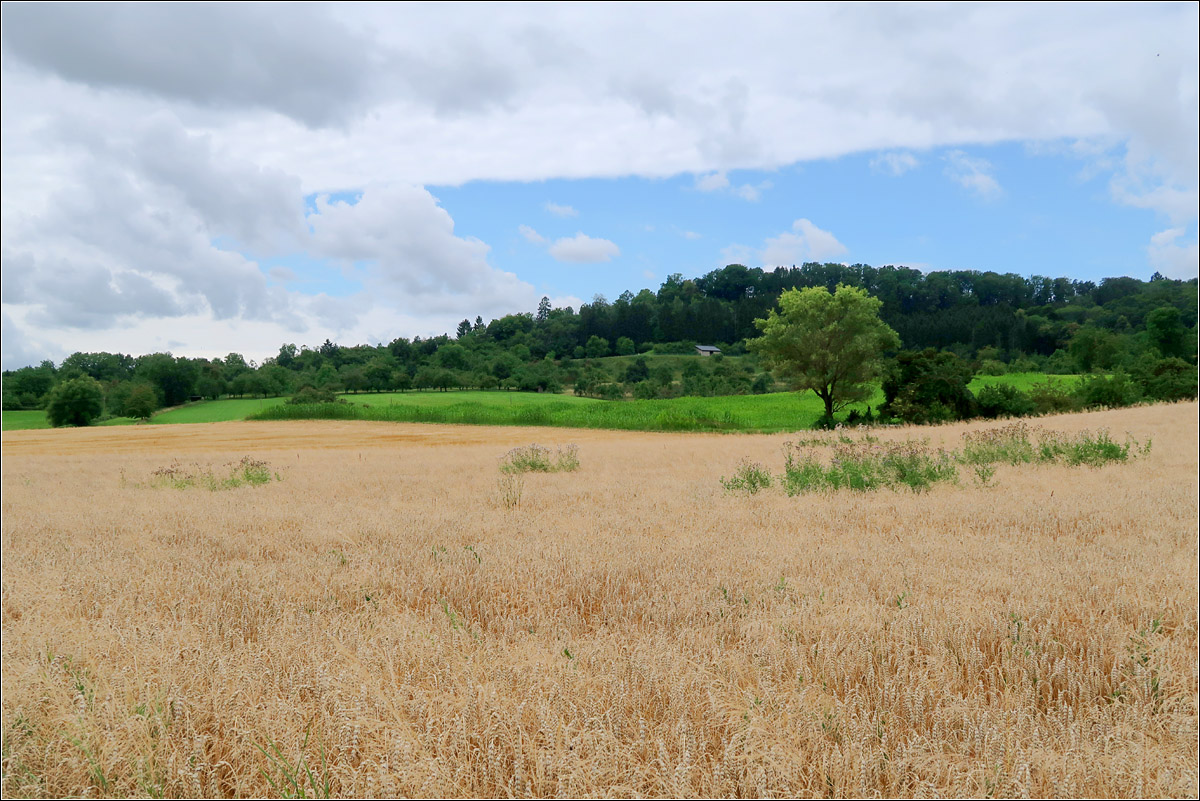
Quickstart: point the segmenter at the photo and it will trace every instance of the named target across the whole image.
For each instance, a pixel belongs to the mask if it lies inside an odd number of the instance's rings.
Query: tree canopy
[[[882,302],[868,295],[867,291],[839,284],[832,294],[825,286],[785,291],[780,297],[778,311],[770,310],[767,318],[755,321],[763,336],[747,341],[747,347],[761,356],[767,364],[799,391],[811,390],[824,401],[826,418],[830,418],[848,403],[865,400],[871,392],[871,384],[880,374],[882,353],[900,347],[900,339],[894,330],[878,317]]]

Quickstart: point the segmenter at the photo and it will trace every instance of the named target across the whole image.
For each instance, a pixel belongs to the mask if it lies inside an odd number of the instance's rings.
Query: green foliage
[[[973,376],[970,365],[951,352],[927,349],[918,353],[906,351],[897,355],[882,383],[886,401],[881,413],[909,423],[937,423],[970,418],[973,413],[974,397],[967,387]]]
[[[772,309],[765,320],[755,320],[762,336],[747,342],[747,348],[763,357],[763,361],[800,391],[811,390],[824,402],[826,418],[852,402],[863,401],[870,395],[872,382],[881,370],[880,358],[883,352],[899,347],[900,341],[895,331],[878,318],[882,303],[862,290],[840,284],[834,293],[823,287],[784,291],[780,297],[778,311]]]
[[[976,396],[976,404],[979,415],[986,418],[1011,417],[1022,417],[1037,414],[1038,406],[1030,396],[1010,385],[995,384],[983,387]]]
[[[143,382],[132,384],[123,405],[122,414],[127,417],[148,420],[158,407],[158,395],[150,384]]]
[[[1134,377],[1140,386],[1146,398],[1158,401],[1176,401],[1196,399],[1198,390],[1197,367],[1179,358],[1172,357],[1138,365],[1135,369]]]
[[[323,388],[319,389],[311,386],[305,386],[301,388],[290,398],[286,402],[293,405],[301,404],[334,403],[338,402],[338,398],[333,392]]]
[[[552,472],[573,472],[579,469],[578,446],[573,444],[558,448],[552,454],[551,449],[535,444],[525,447],[519,447],[510,451],[501,458],[499,469],[503,473]]]
[[[632,355],[637,352],[634,341],[628,337],[621,336],[616,340],[615,350],[618,355]]]
[[[1101,466],[1110,462],[1125,462],[1133,454],[1148,454],[1151,444],[1140,445],[1130,438],[1124,444],[1114,441],[1106,430],[1096,432],[1086,431],[1070,434],[1032,427],[1022,421],[1001,428],[963,434],[963,449],[958,455],[959,462],[972,465],[1008,464],[1015,465],[1032,463]]]
[[[727,492],[743,492],[749,494],[754,494],[771,486],[772,480],[771,474],[759,463],[743,460],[739,465],[734,475],[728,479],[721,477],[720,482]]]
[[[89,376],[83,376],[60,383],[48,396],[46,407],[47,416],[52,426],[88,426],[103,413],[104,406],[104,397],[103,390],[99,382]]]
[[[785,469],[780,481],[788,495],[793,495],[816,491],[835,491],[841,489],[856,491],[871,491],[883,488],[896,489],[905,487],[914,492],[924,491],[939,483],[957,481],[957,470],[951,455],[941,450],[933,452],[918,442],[883,443],[867,442],[842,442],[835,446],[833,457],[826,465],[816,455],[790,443],[785,445]]]
[[[1085,376],[1073,390],[1073,395],[1083,408],[1117,408],[1131,405],[1141,400],[1143,396],[1141,389],[1127,373],[1117,371],[1111,375],[1094,374]]]

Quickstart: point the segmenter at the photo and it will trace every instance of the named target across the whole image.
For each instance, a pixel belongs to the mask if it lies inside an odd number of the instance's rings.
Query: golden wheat
[[[3,795],[262,796],[295,789],[346,796],[1195,796],[1197,792],[1197,406],[1188,403],[1054,418],[1045,424],[1064,431],[1102,428],[1154,441],[1150,455],[1106,468],[999,467],[990,486],[946,486],[924,493],[730,495],[718,483],[746,457],[778,469],[784,436],[677,435],[351,423],[273,423],[5,433],[3,451]],[[218,467],[246,456],[267,460],[282,480],[219,492],[152,487],[146,479],[176,461]],[[578,472],[524,475],[518,504],[504,498],[496,462],[510,447],[579,444]],[[957,447],[973,425],[887,431],[884,439],[929,436],[936,446]]]

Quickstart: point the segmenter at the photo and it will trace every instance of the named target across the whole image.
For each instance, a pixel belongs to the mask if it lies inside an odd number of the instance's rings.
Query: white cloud
[[[1195,230],[1198,164],[1197,5],[1094,5],[1082,16],[1072,6],[1003,4],[954,6],[775,4],[754,11],[707,3],[683,12],[672,6],[480,6],[468,16],[437,5],[164,5],[8,4],[4,5],[0,157],[4,311],[25,341],[57,348],[87,329],[91,348],[166,329],[195,351],[237,329],[265,340],[336,324],[347,334],[427,331],[480,295],[456,284],[436,312],[412,300],[448,282],[429,272],[443,264],[453,280],[475,280],[505,302],[536,292],[489,264],[486,244],[453,235],[453,221],[419,187],[480,181],[695,175],[697,188],[753,199],[768,187],[731,184],[729,174],[857,153],[878,153],[876,169],[898,172],[914,151],[1015,141],[1084,143],[1079,156],[1110,179],[1112,201],[1161,213],[1165,228]],[[321,253],[369,253],[366,263],[344,268],[365,288],[357,300],[301,294],[277,273],[268,281],[260,264],[271,256],[317,248],[308,224],[320,229]],[[304,196],[365,188],[364,208],[337,210],[319,225],[304,215]],[[967,157],[944,164],[952,179],[984,198],[1001,193],[994,171]],[[793,229],[749,253],[817,259],[821,239]],[[1163,264],[1195,264],[1188,234],[1150,244],[1149,258]],[[803,56],[784,60],[798,29],[807,32]],[[403,213],[404,242],[387,229],[386,214]],[[427,237],[409,227],[412,219],[434,224]],[[372,243],[404,246],[393,256]]]
[[[831,232],[821,229],[807,219],[801,218],[793,223],[792,230],[766,240],[762,253],[762,260],[765,265],[776,266],[798,264],[810,261],[825,261],[833,257],[845,254],[848,250]]]
[[[543,204],[546,211],[555,216],[563,218],[577,217],[579,213],[576,209],[568,205],[562,205],[551,202]]]
[[[354,205],[320,196],[316,201],[316,212],[307,218],[312,231],[311,247],[313,254],[349,265],[364,262],[363,285],[402,312],[415,315],[423,313],[502,313],[523,305],[536,291],[512,274],[495,269],[486,261],[490,247],[480,240],[455,236],[453,219],[424,188],[399,184],[368,187]]]
[[[590,237],[582,233],[577,233],[574,237],[557,239],[550,247],[549,251],[552,257],[561,262],[578,263],[594,263],[607,262],[616,257],[620,257],[620,249],[616,244],[606,239]]]
[[[717,171],[712,173],[694,176],[693,190],[707,192],[727,191],[740,198],[749,202],[757,202],[761,197],[761,192],[772,187],[772,183],[768,180],[755,185],[745,184],[738,186],[732,185],[724,171]]]
[[[697,240],[702,238],[702,234],[689,230],[681,232],[681,236],[686,239],[691,240]]]
[[[881,154],[871,159],[870,166],[873,171],[889,174],[893,176],[899,176],[919,166],[919,161],[912,153],[905,151],[894,151]]]
[[[791,230],[766,239],[762,247],[758,249],[739,244],[730,245],[722,250],[723,257],[729,263],[752,264],[756,262],[765,268],[798,265],[808,262],[822,262],[847,253],[847,248],[830,232],[820,228],[806,218],[800,218],[793,223]]]
[[[546,244],[547,240],[532,227],[523,224],[518,227],[519,232],[525,240],[533,244],[540,245]]]
[[[944,173],[953,181],[984,200],[994,200],[1003,194],[1003,190],[992,174],[993,166],[985,159],[971,157],[961,150],[954,150],[946,154],[947,166]]]
[[[705,175],[696,175],[694,181],[694,187],[697,191],[706,192],[717,191],[729,188],[730,183],[724,171],[718,171]]]
[[[1200,272],[1200,252],[1195,236],[1188,241],[1185,228],[1180,227],[1165,230],[1153,235],[1147,249],[1148,257],[1151,267],[1169,278],[1188,280],[1197,277]]]

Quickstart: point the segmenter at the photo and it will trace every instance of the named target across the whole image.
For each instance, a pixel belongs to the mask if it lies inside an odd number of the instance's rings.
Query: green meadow
[[[634,430],[668,430],[776,432],[810,428],[822,416],[822,402],[811,392],[655,400],[608,401],[564,395],[494,391],[417,391],[400,393],[343,394],[346,404],[288,405],[285,398],[229,399],[191,403],[157,413],[150,422],[157,425],[221,422],[250,419],[269,420],[294,419],[356,419],[405,422],[571,427]],[[987,384],[1007,384],[1023,390],[1050,380],[1074,383],[1078,376],[1048,376],[1039,372],[979,377],[969,384],[974,393]],[[3,430],[49,428],[44,411],[3,411]],[[875,408],[885,400],[878,388],[866,404],[854,405],[845,410]],[[128,418],[111,418],[96,425],[131,425],[137,422]]]

